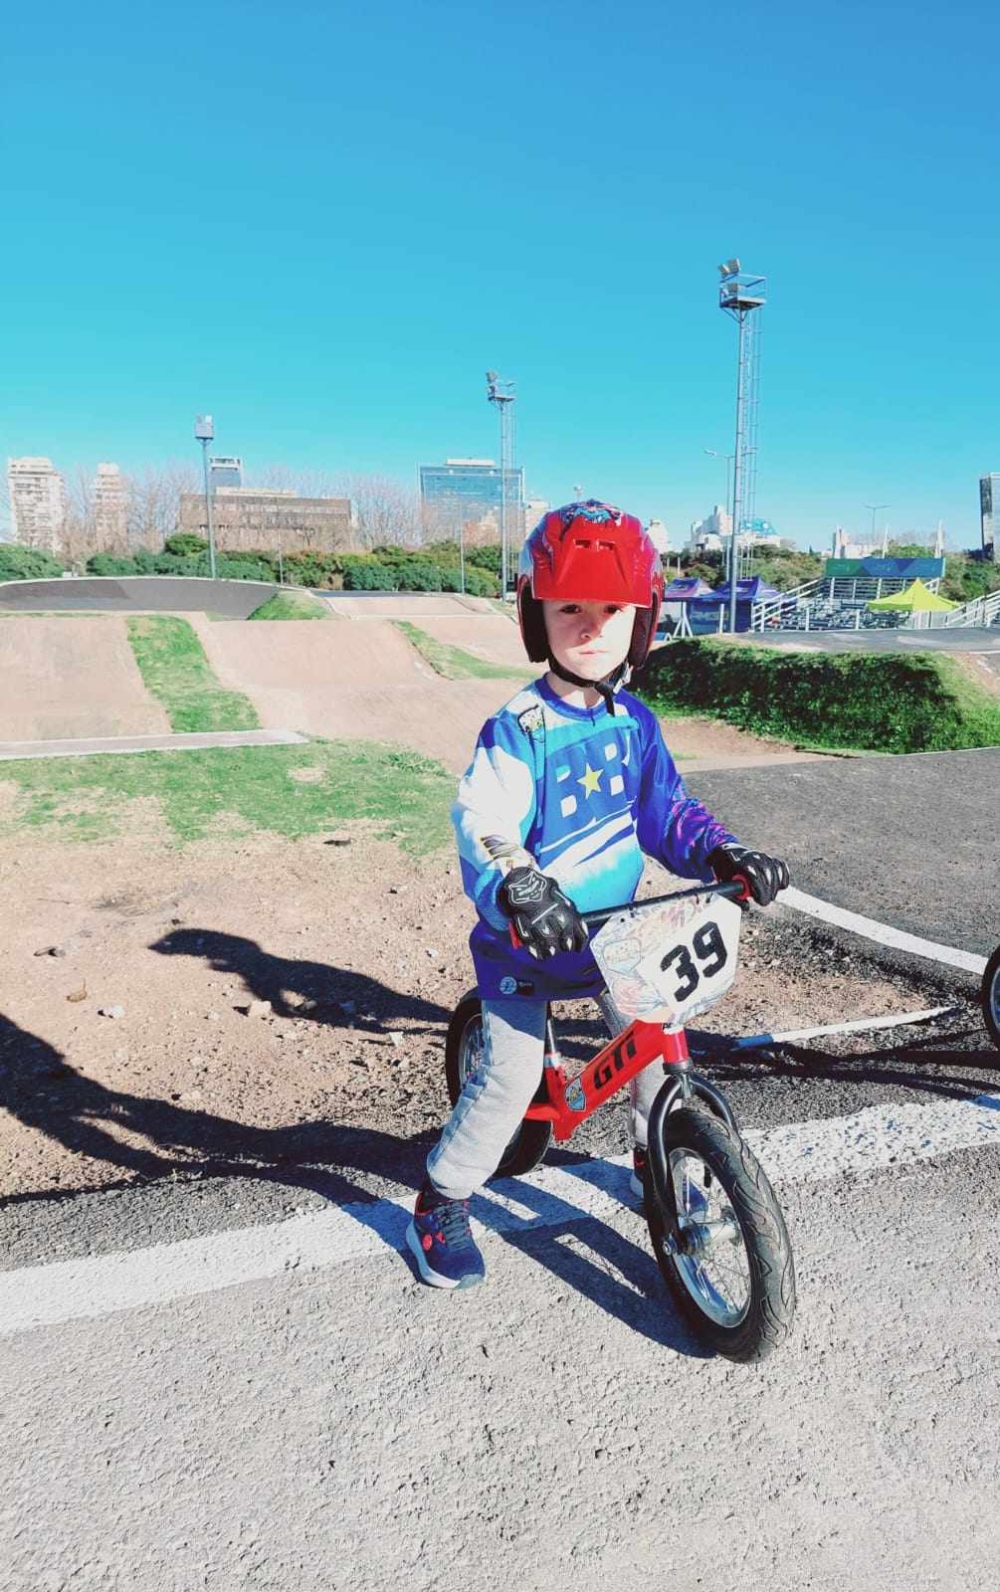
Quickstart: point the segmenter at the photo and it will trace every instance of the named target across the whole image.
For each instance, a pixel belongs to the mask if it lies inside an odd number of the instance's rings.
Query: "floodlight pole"
[[[744,468],[749,450],[745,433],[745,416],[752,355],[751,328],[747,323],[753,311],[762,307],[766,301],[766,286],[764,277],[753,277],[742,271],[739,259],[734,257],[719,267],[720,276],[719,305],[738,323],[737,399],[732,494],[733,499],[730,550],[730,580],[729,629],[732,634],[736,633],[738,554],[738,539],[743,514]]]
[[[496,371],[486,371],[488,402],[496,407],[500,420],[500,525],[501,547],[501,600],[507,601],[509,569],[507,510],[508,475],[512,467],[510,441],[510,428],[511,416],[509,408],[515,401],[514,383],[501,379]]]
[[[201,442],[203,454],[204,488],[206,512],[206,523],[209,547],[210,578],[214,581],[216,577],[216,558],[208,450],[208,445],[214,438],[213,416],[209,415],[196,416],[194,433],[196,440]]]

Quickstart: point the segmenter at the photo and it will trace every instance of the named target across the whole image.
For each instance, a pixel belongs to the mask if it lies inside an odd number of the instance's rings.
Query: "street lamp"
[[[734,462],[735,455],[723,455],[717,450],[703,448],[704,453],[717,459],[724,459],[726,472],[726,490],[725,507],[726,515],[730,520],[730,535],[728,567],[729,580],[734,585],[738,570],[738,557],[734,523],[730,511],[730,465]]]
[[[216,558],[212,506],[212,499],[208,453],[208,445],[214,438],[213,416],[209,415],[200,415],[195,418],[194,437],[202,444],[206,514],[206,520],[209,548],[210,578],[214,581],[216,577]]]
[[[878,511],[891,505],[886,503],[871,505],[866,503],[864,506],[872,512],[871,539],[873,547],[875,540],[875,516]],[[883,555],[886,553],[887,549],[884,545],[883,550]]]

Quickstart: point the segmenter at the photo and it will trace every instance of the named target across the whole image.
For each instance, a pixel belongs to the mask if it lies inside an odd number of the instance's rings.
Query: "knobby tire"
[[[794,1316],[796,1296],[793,1256],[784,1219],[768,1179],[749,1147],[720,1120],[701,1108],[681,1107],[665,1115],[661,1144],[650,1142],[646,1172],[645,1211],[658,1266],[679,1309],[701,1338],[723,1356],[742,1363],[760,1361],[787,1340]],[[749,1269],[750,1287],[746,1312],[732,1327],[716,1321],[702,1309],[687,1286],[667,1243],[668,1234],[677,1233],[677,1213],[669,1162],[670,1152],[676,1149],[689,1150],[705,1164],[725,1194],[738,1221]],[[667,1191],[663,1203],[657,1189]]]

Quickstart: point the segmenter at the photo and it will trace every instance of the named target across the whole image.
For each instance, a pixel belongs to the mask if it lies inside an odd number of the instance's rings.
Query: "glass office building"
[[[996,557],[996,541],[995,536],[996,520],[1000,513],[1000,473],[991,473],[980,478],[980,508],[982,547],[986,557]]]
[[[440,465],[421,465],[419,471],[421,504],[426,534],[456,534],[462,526],[481,525],[485,520],[494,522],[499,537],[502,489],[502,471],[494,461],[481,459],[451,459]],[[521,538],[524,532],[524,470],[517,466],[506,471],[507,530],[510,538]]]

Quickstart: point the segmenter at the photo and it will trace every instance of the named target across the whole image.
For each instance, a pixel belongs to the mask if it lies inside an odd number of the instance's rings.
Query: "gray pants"
[[[427,1158],[427,1172],[434,1187],[448,1199],[469,1198],[493,1173],[525,1113],[538,1086],[543,1068],[546,1002],[520,999],[483,1003],[484,1056],[476,1075],[468,1080],[435,1148]],[[661,1063],[651,1063],[630,1083],[631,1128],[635,1144],[646,1146],[649,1111],[664,1078]],[[627,1025],[606,997],[599,1003],[611,1036]]]

